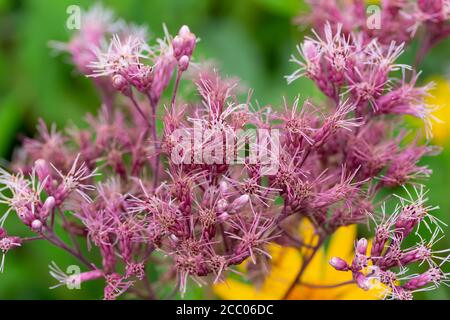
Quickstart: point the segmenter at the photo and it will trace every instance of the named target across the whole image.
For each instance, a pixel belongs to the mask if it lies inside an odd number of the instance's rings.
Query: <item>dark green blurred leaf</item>
[[[99,103],[92,103],[92,86],[86,82],[79,82],[69,68],[61,68],[62,58],[53,58],[48,44],[50,40],[67,40],[68,34],[65,28],[65,21],[67,17],[66,10],[68,5],[73,4],[72,0],[46,1],[29,0],[25,4],[25,12],[22,18],[21,33],[20,63],[22,67],[21,80],[26,87],[28,95],[27,99],[36,115],[49,121],[64,124],[71,118],[78,124],[87,110],[94,110]]]
[[[199,45],[206,58],[213,57],[214,61],[218,62],[224,74],[230,76],[237,76],[241,78],[245,84],[258,90],[263,88],[265,78],[264,69],[260,67],[262,63],[260,54],[253,39],[238,25],[229,20],[211,22],[204,32],[203,40]]]
[[[0,136],[0,157],[4,157],[10,149],[15,139],[15,135],[20,125],[21,120],[23,115],[22,114],[23,108],[21,108],[15,96],[12,94],[5,98],[0,101],[0,129],[1,127]]]
[[[4,12],[5,11],[6,11],[10,4],[10,1],[8,0],[0,0],[0,13]]]

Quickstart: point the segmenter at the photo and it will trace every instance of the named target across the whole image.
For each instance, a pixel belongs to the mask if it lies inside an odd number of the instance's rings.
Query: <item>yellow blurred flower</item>
[[[340,272],[331,267],[328,262],[331,258],[337,256],[349,261],[353,259],[354,243],[356,236],[356,226],[339,228],[331,238],[328,247],[319,249],[311,262],[306,269],[301,280],[304,284],[298,284],[290,293],[287,299],[300,300],[362,300],[377,299],[377,294],[373,291],[364,291],[355,284],[350,284],[334,287],[324,287],[347,282],[352,280],[351,272]],[[302,265],[302,255],[296,248],[284,247],[274,244],[270,244],[268,249],[272,257],[271,268],[262,285],[258,288],[252,285],[230,278],[224,282],[214,286],[214,292],[223,299],[253,299],[257,300],[270,299],[282,299],[295,278]],[[303,239],[313,239],[310,225],[303,225],[301,232]]]
[[[444,78],[440,77],[434,77],[429,81],[433,81],[436,85],[430,92],[431,96],[426,99],[426,103],[430,106],[438,106],[437,110],[432,114],[442,121],[440,122],[433,122],[433,129],[432,129],[435,142],[440,145],[442,145],[449,142],[450,134],[450,102],[449,104],[450,96],[450,82]]]

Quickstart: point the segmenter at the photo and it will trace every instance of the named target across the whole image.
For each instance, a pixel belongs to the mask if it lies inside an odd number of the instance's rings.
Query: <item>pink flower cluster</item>
[[[305,75],[314,81],[317,86],[324,94],[338,103],[343,96],[347,97],[355,109],[355,113],[363,120],[372,117],[392,114],[409,115],[422,119],[425,123],[428,136],[432,134],[430,130],[434,108],[424,104],[423,100],[432,84],[421,87],[416,86],[417,79],[419,74],[415,73],[410,66],[395,63],[398,58],[402,53],[404,45],[393,41],[387,45],[380,43],[378,39],[369,38],[365,40],[360,33],[345,34],[342,30],[342,25],[333,26],[328,22],[324,28],[324,40],[317,33],[315,38],[307,37],[305,41],[297,47],[300,59],[294,55],[290,59],[300,67],[293,74],[287,77],[289,83]],[[402,77],[400,81],[394,81],[392,74],[397,71],[402,71]],[[408,71],[413,76],[407,76]],[[389,92],[385,89],[389,88]]]
[[[378,3],[366,8],[366,2],[362,0],[352,0],[348,1],[336,0],[307,0],[311,7],[311,12],[300,16],[296,18],[296,24],[311,24],[322,33],[324,25],[328,22],[335,26],[341,23],[343,31],[347,34],[357,30],[365,41],[375,38],[382,44],[389,45],[393,40],[397,43],[410,42],[419,32],[422,39],[420,58],[423,58],[427,51],[450,34],[450,1],[446,0],[383,0]]]
[[[392,213],[388,214],[384,206],[380,219],[374,219],[376,225],[375,230],[375,236],[370,247],[365,237],[358,240],[355,246],[355,256],[350,264],[338,257],[333,257],[329,263],[336,269],[342,271],[351,271],[354,279],[358,286],[365,290],[373,289],[378,290],[381,297],[402,300],[410,300],[416,292],[433,290],[443,283],[448,284],[448,275],[441,268],[447,261],[449,257],[441,255],[449,253],[450,249],[434,250],[433,246],[444,237],[442,228],[443,222],[428,213],[436,208],[425,206],[426,198],[425,190],[421,187],[414,189],[414,196],[408,192],[409,198],[400,198],[401,205],[395,207]],[[423,239],[417,231],[422,223],[432,234],[429,240]],[[407,237],[414,232],[420,240],[417,244],[411,247],[406,242]],[[408,268],[415,264],[425,265],[425,270],[421,273],[410,273]],[[432,227],[436,228],[432,232]]]
[[[327,99],[320,104],[307,100],[284,101],[283,108],[253,107],[250,95],[242,100],[237,79],[223,79],[215,69],[192,63],[197,37],[184,25],[174,38],[165,29],[165,37],[149,46],[144,29],[115,21],[110,12],[97,6],[85,15],[84,23],[67,45],[56,45],[69,52],[78,71],[93,79],[102,97],[102,106],[97,116],[88,115],[86,128],[69,127],[62,133],[40,121],[37,138],[26,138],[14,158],[13,173],[0,170],[1,201],[10,207],[0,220],[0,248],[4,254],[30,241],[44,239],[74,256],[88,269],[75,278],[52,263],[50,274],[62,285],[69,286],[86,281],[105,279],[104,299],[114,299],[125,293],[144,298],[165,298],[157,289],[169,283],[185,293],[189,277],[201,285],[209,280],[222,282],[225,272],[248,259],[261,269],[270,257],[264,246],[269,242],[312,249],[297,277],[297,282],[318,248],[341,226],[367,222],[376,212],[376,198],[380,190],[404,185],[428,177],[431,171],[418,163],[423,156],[434,154],[436,150],[398,127],[404,115],[422,118],[429,132],[433,110],[423,102],[430,86],[416,86],[418,75],[411,67],[396,62],[403,50],[403,44],[378,39],[364,32],[351,33],[354,28],[333,19],[323,25],[316,12],[312,16],[322,31],[298,46],[300,57],[291,57],[299,69],[287,78],[289,83],[302,76],[312,79]],[[447,282],[446,273],[438,273],[431,250],[425,258],[407,258],[416,250],[422,250],[430,244],[422,241],[414,248],[400,250],[400,244],[423,219],[435,222],[421,192],[418,200],[407,204],[380,222],[371,255],[366,256],[367,242],[360,239],[352,266],[337,257],[330,262],[336,269],[353,271],[355,280],[363,289],[373,274],[366,271],[369,262],[381,283],[393,267],[404,267],[411,262],[426,261],[431,269],[401,286],[395,281],[389,296],[403,298],[430,282],[421,278],[432,277],[434,283]],[[12,237],[7,235],[4,227],[8,214],[16,213],[33,237]],[[281,133],[278,141],[270,136],[268,144],[251,145],[249,135],[241,139],[239,132],[249,128]],[[306,218],[313,223],[319,242],[311,245],[293,235]],[[245,149],[242,163],[225,162],[220,153],[230,147],[226,142],[230,135],[233,142],[232,155],[238,152],[236,145]],[[277,171],[269,173],[259,157],[250,157],[251,152],[271,154],[276,161]],[[167,272],[156,280],[148,278],[148,266],[155,263]],[[198,93],[198,97],[185,103],[178,93],[181,85]],[[72,243],[65,242],[54,227],[59,223]],[[180,149],[180,133],[185,132],[192,141]],[[192,133],[194,124],[200,128],[201,142]],[[87,251],[95,251],[102,259],[98,264]],[[440,226],[430,241],[434,243],[441,230]],[[174,155],[185,161],[174,161]],[[315,6],[328,6],[322,1]],[[391,248],[398,248],[394,257]]]

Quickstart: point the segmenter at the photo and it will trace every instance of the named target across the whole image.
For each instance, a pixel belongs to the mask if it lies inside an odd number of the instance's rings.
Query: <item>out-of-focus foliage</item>
[[[275,107],[280,105],[282,95],[291,98],[299,94],[302,99],[309,97],[320,99],[310,80],[302,79],[288,87],[283,76],[293,71],[287,60],[305,31],[292,25],[291,20],[298,12],[308,10],[301,0],[231,0],[227,1],[209,0],[127,0],[105,0],[102,4],[115,10],[117,15],[135,23],[148,25],[154,37],[162,36],[162,23],[165,23],[173,34],[185,23],[202,39],[195,54],[197,60],[214,59],[224,74],[240,77],[248,87],[254,89],[254,96],[261,105],[271,104]],[[86,112],[93,112],[98,108],[99,100],[89,80],[75,73],[66,56],[55,56],[47,44],[51,40],[66,41],[70,32],[65,25],[67,17],[66,9],[70,5],[90,6],[91,0],[0,0],[0,158],[8,160],[21,135],[32,135],[39,116],[50,122],[54,122],[60,127],[70,121],[80,124]],[[75,262],[63,252],[48,245],[43,249],[42,244],[31,243],[9,255],[5,274],[0,274],[0,299],[51,299],[63,299],[76,298],[91,299],[100,297],[102,288],[99,283],[85,283],[82,290],[48,289],[55,281],[48,275],[46,264],[53,260],[63,267]],[[442,155],[426,160],[435,172],[429,183],[431,203],[440,205],[440,218],[450,223],[450,200],[448,182],[450,175],[450,152],[444,149]],[[439,74],[443,77],[448,70],[450,42],[446,41],[433,50],[421,66],[424,72],[423,79]],[[211,293],[192,285],[185,298],[211,297]],[[424,293],[423,298],[450,298],[450,291],[444,287],[430,294]],[[406,52],[403,60],[407,63],[412,63],[414,52]],[[18,226],[8,226],[11,231],[20,230]],[[162,270],[153,270],[155,274]]]

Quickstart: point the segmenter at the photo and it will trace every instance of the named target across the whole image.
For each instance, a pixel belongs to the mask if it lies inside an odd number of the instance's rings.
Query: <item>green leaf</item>
[[[0,13],[1,13],[7,10],[10,4],[10,1],[8,0],[0,0]]]
[[[246,33],[244,28],[230,20],[217,20],[210,23],[204,32],[202,40],[198,46],[205,57],[214,57],[214,61],[218,63],[222,76],[238,76],[246,86],[255,89],[255,93],[264,91],[266,77],[264,70],[261,66],[263,63],[261,55],[254,40]]]
[[[298,0],[254,0],[255,2],[271,12],[281,15],[292,17],[297,15],[301,11],[306,11],[307,7],[304,1]]]
[[[1,158],[5,157],[13,145],[15,139],[15,135],[19,128],[21,124],[21,120],[23,113],[23,108],[21,108],[15,96],[11,94],[4,99],[0,101],[0,156]]]
[[[32,110],[36,116],[42,117],[49,122],[55,122],[61,125],[66,124],[70,118],[77,123],[82,119],[87,110],[93,110],[99,105],[98,98],[95,102],[92,85],[81,76],[73,73],[73,67],[66,64],[68,56],[55,58],[48,44],[50,40],[66,41],[69,37],[65,25],[67,17],[66,8],[74,2],[69,0],[51,1],[41,1],[31,0],[24,3],[24,12],[19,34],[21,38],[19,51],[19,61],[20,65],[19,80],[22,86],[23,93],[27,94],[25,98],[32,106]]]

